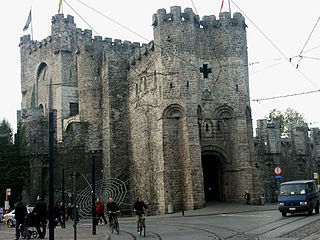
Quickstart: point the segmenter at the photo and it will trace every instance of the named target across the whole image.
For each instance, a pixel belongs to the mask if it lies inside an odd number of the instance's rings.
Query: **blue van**
[[[286,216],[288,212],[289,213],[300,213],[307,212],[311,216],[314,208],[316,213],[319,213],[319,192],[315,180],[301,180],[297,181],[293,181],[285,182],[280,184],[280,189],[278,198],[278,202],[279,210],[282,214],[282,216]]]

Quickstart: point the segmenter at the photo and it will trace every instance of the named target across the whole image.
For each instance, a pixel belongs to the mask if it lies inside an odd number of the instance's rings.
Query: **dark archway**
[[[213,150],[208,150],[210,151],[203,151],[202,154],[202,163],[204,183],[204,190],[205,198],[206,202],[213,201],[224,201],[223,175],[223,164],[225,160],[224,156],[220,153]]]

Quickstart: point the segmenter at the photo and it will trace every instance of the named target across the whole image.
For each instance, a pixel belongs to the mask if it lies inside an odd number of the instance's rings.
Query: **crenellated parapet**
[[[159,9],[156,14],[153,15],[152,20],[152,25],[155,27],[169,22],[175,24],[179,24],[182,22],[187,22],[192,23],[201,28],[208,28],[212,27],[215,28],[227,26],[233,25],[232,26],[238,25],[242,27],[246,27],[245,20],[241,13],[234,13],[232,18],[230,12],[223,12],[219,14],[219,19],[217,20],[215,15],[205,16],[200,21],[200,17],[193,12],[191,8],[185,8],[183,13],[180,6],[175,6],[170,8],[170,12],[168,14],[165,9]]]
[[[154,42],[152,41],[147,44],[143,44],[141,48],[139,47],[135,48],[132,55],[131,54],[130,61],[130,65],[135,65],[137,62],[142,60],[142,58],[147,57],[151,51],[154,51]]]

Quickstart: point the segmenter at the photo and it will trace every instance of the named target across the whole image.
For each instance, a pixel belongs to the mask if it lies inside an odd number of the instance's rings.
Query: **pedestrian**
[[[37,197],[37,201],[34,208],[32,213],[34,214],[35,218],[35,226],[37,230],[38,234],[38,237],[43,239],[45,237],[46,231],[46,225],[47,209],[47,205],[45,201],[44,200],[43,196],[39,195]],[[40,228],[40,226],[42,228],[42,232]]]
[[[0,223],[4,222],[3,221],[3,209],[4,208],[0,207]]]
[[[61,217],[64,217],[62,216],[63,214],[62,210],[63,211],[61,207],[61,203],[58,201],[57,201],[54,207],[55,224],[56,227],[58,223],[60,224],[61,228],[62,228],[66,227],[64,225]]]
[[[20,231],[24,231],[26,228],[25,219],[27,215],[28,214],[26,205],[23,203],[21,198],[19,197],[17,202],[15,205],[15,210],[16,228],[16,234],[15,232],[16,238],[14,239],[18,240],[20,237]]]
[[[65,228],[65,206],[63,202],[64,201],[60,201],[59,208],[59,214],[62,221],[62,226],[63,224],[62,228]]]
[[[68,203],[66,212],[67,212],[66,220],[68,221],[69,217],[70,217],[73,222],[73,208],[71,204],[72,203]]]
[[[250,205],[250,199],[251,199],[249,191],[245,191],[245,193],[244,197],[246,201],[246,204],[249,205]]]
[[[107,224],[107,221],[104,214],[104,203],[99,199],[101,198],[97,198],[96,203],[97,204],[96,207],[97,218],[100,223],[102,223],[102,221],[100,217],[102,217],[104,221],[105,224]]]

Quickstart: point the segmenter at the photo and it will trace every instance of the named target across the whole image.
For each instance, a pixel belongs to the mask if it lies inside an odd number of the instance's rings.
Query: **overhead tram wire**
[[[82,4],[94,11],[98,13],[106,18],[119,25],[120,26],[121,26],[140,37],[141,37],[146,40],[149,41],[148,39],[135,32],[123,25],[119,23],[102,13],[90,6],[86,4],[79,0],[75,0]],[[66,2],[66,0],[62,0],[84,21],[97,35],[101,36],[100,35],[100,34],[92,28],[92,26],[86,21],[84,19],[79,13]],[[178,58],[184,61],[190,65],[198,69],[198,66],[196,66],[178,56],[175,56]],[[236,90],[235,87],[231,86],[226,83],[223,82],[223,84],[231,88]],[[263,99],[258,99],[259,101],[268,100],[270,99],[268,98],[261,98]],[[140,75],[132,66],[132,68],[137,75],[140,76]],[[292,94],[289,96],[301,95],[303,95],[299,93],[297,94]],[[123,58],[121,54],[120,54],[115,50],[116,53],[122,58]],[[318,46],[317,46],[312,49],[308,50],[309,51],[310,51],[316,48],[320,47],[320,45]],[[250,97],[248,95],[244,93],[243,95],[246,97]],[[278,97],[271,97],[272,99],[275,98],[280,98]],[[161,50],[161,47],[155,44],[155,46],[158,46]],[[253,99],[255,100],[250,100],[253,101],[257,101],[257,99]],[[240,9],[239,10],[247,17]],[[288,59],[285,55],[283,56],[287,59]],[[220,63],[218,59],[217,58],[218,63]],[[193,1],[192,4],[194,5]],[[231,1],[234,3],[232,0]],[[236,6],[239,8],[237,5]]]
[[[73,10],[77,15],[79,17],[83,20],[81,21],[84,21],[89,27],[90,28],[98,35],[100,36],[100,35],[87,21],[73,8],[72,7],[66,0],[63,0],[63,2],[67,4],[69,8]]]
[[[62,1],[64,2],[79,16],[89,27],[90,28],[99,36],[101,36],[85,19],[73,8],[72,9],[71,5],[65,0]],[[114,49],[114,51],[123,61],[124,59],[124,58],[118,51]],[[136,70],[135,68],[131,67],[134,71],[139,77],[139,73]]]
[[[216,55],[214,48],[212,45],[212,43],[209,38],[209,37],[205,28],[204,27],[204,31],[211,47],[213,53],[218,63],[220,69],[218,75],[214,84],[214,86],[215,86],[219,79],[219,77],[222,71],[224,71],[223,65],[221,63],[219,59]],[[242,93],[242,94],[245,99],[250,101],[250,97],[247,93],[242,90],[237,90]],[[224,85],[236,91],[237,91],[236,87],[232,86],[225,82],[220,82]],[[199,12],[198,14],[197,9],[193,1],[194,0],[191,0],[191,2],[195,10],[197,15],[199,15]]]
[[[316,90],[305,92],[291,94],[279,96],[271,97],[264,98],[258,99],[252,99],[252,101],[261,102],[259,101],[271,100],[275,99],[284,98],[296,96],[309,94],[313,93],[320,92],[320,89]]]
[[[92,10],[104,17],[122,27],[126,29],[132,33],[142,38],[147,41],[151,41],[150,40],[146,38],[132,30],[122,24],[121,24],[109,17],[92,7],[85,3],[79,0],[75,0],[78,2],[82,4]],[[196,69],[199,67],[192,64],[186,60],[179,56],[175,54],[172,54],[176,57],[182,61],[188,64]],[[221,63],[220,63],[218,58],[215,55],[215,57],[217,60],[220,67],[220,71],[217,77],[216,82],[217,82],[221,73],[222,69]],[[164,49],[162,47],[154,43],[154,45],[160,48],[160,49]],[[136,72],[138,71],[134,71],[139,75],[137,76],[141,76]],[[235,89],[234,87],[230,86],[228,87],[233,87],[231,88]],[[67,0],[63,0],[65,1]]]
[[[210,40],[207,32],[205,28],[204,27],[204,31],[208,40],[210,46],[213,53],[214,57],[218,63],[219,67],[219,72],[217,76],[213,87],[215,87],[215,86],[218,81],[223,70],[222,65],[219,59],[216,54],[214,47],[212,46],[212,42]],[[199,16],[199,14],[195,5],[193,1],[194,0],[191,0],[191,2],[194,8],[197,15]],[[248,98],[250,97],[248,96],[247,96]]]
[[[311,32],[308,37],[308,38],[303,47],[299,55],[302,55],[303,51],[310,39],[312,34],[313,34],[314,31],[316,27],[320,20],[320,17],[319,17],[316,22],[316,23],[313,28]]]
[[[235,0],[230,0],[239,10],[253,25],[269,42],[274,47],[275,47],[278,52],[294,67],[305,79],[315,87],[318,89],[319,87],[314,83],[298,68],[294,65],[293,64],[290,60],[274,42],[259,28],[244,12],[234,1]]]
[[[152,41],[148,39],[149,38],[144,37],[140,34],[134,31],[120,23],[111,18],[85,3],[79,0],[75,0],[78,2],[82,4],[93,11],[99,14],[107,19],[120,26],[129,31],[137,36],[138,36],[148,42]],[[173,53],[172,53],[173,55],[182,61],[198,69],[198,66],[196,66],[192,64],[183,58]],[[164,49],[160,46],[155,43],[153,44],[158,47],[162,50],[167,51]],[[62,0],[65,1],[67,0]]]

